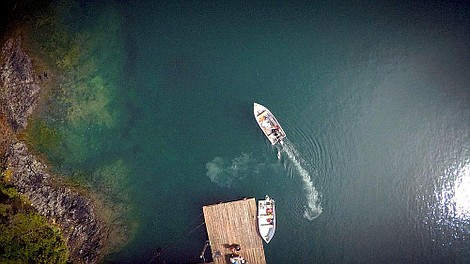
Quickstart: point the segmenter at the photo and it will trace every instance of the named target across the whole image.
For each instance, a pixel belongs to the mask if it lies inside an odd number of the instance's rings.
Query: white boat
[[[281,143],[282,145],[282,141],[286,136],[286,134],[273,114],[264,106],[254,102],[254,115],[257,122],[259,126],[273,146],[277,143]]]
[[[258,226],[259,232],[261,236],[266,243],[270,242],[274,235],[276,227],[275,206],[275,201],[266,194],[265,200],[258,200]]]

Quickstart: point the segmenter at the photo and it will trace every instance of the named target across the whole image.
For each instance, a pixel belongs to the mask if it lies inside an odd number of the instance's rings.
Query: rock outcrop
[[[98,259],[98,254],[103,248],[103,243],[105,235],[102,223],[97,217],[94,206],[90,199],[67,187],[62,186],[55,181],[46,171],[46,166],[38,161],[34,156],[30,154],[25,144],[21,142],[17,142],[12,144],[5,157],[5,163],[12,174],[9,183],[13,185],[19,192],[25,194],[28,198],[32,205],[38,212],[59,225],[66,240],[70,255],[69,259],[74,262],[91,263],[95,263]]]
[[[27,123],[27,118],[32,113],[34,108],[37,103],[41,89],[34,77],[33,65],[31,60],[21,48],[21,39],[8,39],[2,48],[1,52],[1,56],[4,62],[0,70],[1,104],[3,111],[6,115],[10,124],[15,131],[26,128]]]
[[[3,140],[2,145],[7,142],[6,152],[0,159],[1,163],[12,172],[9,182],[30,200],[32,205],[38,212],[57,224],[61,227],[69,252],[69,261],[76,263],[97,263],[102,252],[106,235],[105,225],[98,217],[92,200],[77,191],[65,186],[49,175],[44,164],[38,161],[28,150],[25,144],[17,140],[14,133],[0,136],[9,137],[8,141]],[[23,50],[19,39],[9,39],[3,46],[1,53],[3,64],[0,69],[0,115],[2,122],[2,126],[8,126],[17,132],[26,127],[28,117],[32,112],[38,100],[41,88],[34,79],[34,72],[31,60]],[[10,130],[3,127],[5,131]]]

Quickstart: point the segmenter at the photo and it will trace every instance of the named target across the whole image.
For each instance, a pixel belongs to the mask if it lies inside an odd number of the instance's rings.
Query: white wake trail
[[[297,172],[301,177],[303,182],[305,193],[306,191],[307,205],[304,211],[304,217],[309,220],[312,220],[316,218],[322,213],[322,209],[320,201],[320,195],[314,186],[310,175],[308,171],[302,166],[299,153],[298,152],[294,145],[293,145],[287,140],[282,147],[282,152],[286,154],[289,162],[294,167]]]

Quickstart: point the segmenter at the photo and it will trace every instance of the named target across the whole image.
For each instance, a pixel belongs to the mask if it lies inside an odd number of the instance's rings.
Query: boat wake
[[[280,154],[284,153],[287,158],[285,161],[285,166],[287,169],[292,168],[300,175],[303,182],[303,186],[306,193],[307,203],[305,207],[304,214],[304,218],[311,220],[315,219],[321,214],[323,209],[321,205],[320,198],[320,193],[316,189],[313,184],[312,178],[309,173],[302,165],[302,161],[298,152],[294,145],[289,141],[285,139],[284,143],[280,149]],[[294,171],[290,170],[290,174]]]

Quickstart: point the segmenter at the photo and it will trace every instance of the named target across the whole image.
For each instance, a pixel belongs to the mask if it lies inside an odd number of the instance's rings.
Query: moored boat
[[[258,200],[258,227],[260,235],[266,243],[269,243],[273,237],[275,232],[276,226],[275,201],[266,194],[265,200]]]
[[[272,145],[275,145],[277,142],[282,144],[282,140],[286,137],[286,134],[275,117],[270,111],[270,110],[263,106],[257,103],[254,103],[254,115],[257,122],[259,126]]]

